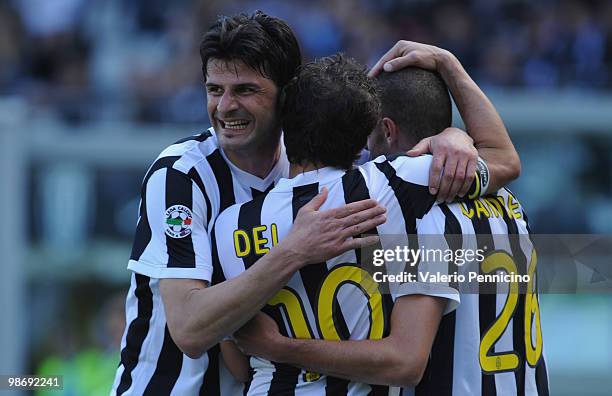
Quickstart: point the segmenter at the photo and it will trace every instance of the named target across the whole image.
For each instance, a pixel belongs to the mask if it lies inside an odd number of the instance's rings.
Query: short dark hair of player
[[[200,53],[204,77],[206,78],[207,64],[210,59],[215,59],[229,61],[240,60],[263,76],[269,78],[281,89],[295,74],[302,61],[300,48],[294,33],[284,20],[267,15],[259,10],[250,15],[242,14],[229,17],[221,16],[217,21],[205,34],[200,45]]]
[[[350,169],[358,154],[367,142],[367,138],[377,123],[380,115],[380,103],[374,82],[367,77],[365,68],[352,59],[339,53],[304,65],[295,77],[284,89],[281,111],[285,145],[288,158],[291,163],[302,164],[311,163],[319,165]]]
[[[434,72],[414,67],[408,67],[395,72],[381,72],[376,79],[378,86],[381,105],[381,117],[388,117],[395,122],[403,136],[409,139],[412,145],[418,143],[421,139],[435,135],[450,127],[452,122],[452,110],[451,101],[447,86],[439,75]]]

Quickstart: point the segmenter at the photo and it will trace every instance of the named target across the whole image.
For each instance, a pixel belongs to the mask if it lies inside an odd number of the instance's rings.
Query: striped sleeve
[[[444,212],[440,206],[434,206],[423,217],[418,224],[417,229],[418,246],[411,248],[420,250],[420,258],[417,263],[414,263],[416,267],[417,281],[402,284],[399,290],[401,295],[420,294],[448,299],[444,312],[444,315],[455,310],[460,302],[460,295],[457,284],[449,279],[457,268],[453,262],[447,260],[449,251],[455,249],[453,236],[446,233],[448,228],[445,224],[455,219],[446,217],[454,215]]]
[[[242,205],[236,204],[223,211],[216,219],[210,233],[211,237],[211,244],[213,271],[213,279],[212,284],[217,284],[226,280],[236,277],[246,270],[243,261],[235,251],[240,248],[235,246],[237,244],[244,248],[249,247],[250,240],[239,230],[240,236],[233,233],[239,229],[238,220]]]
[[[373,167],[363,168],[368,175],[375,196],[388,210],[387,216],[396,221],[379,227],[385,250],[407,247],[412,252],[417,254],[419,250],[436,248],[444,250],[448,248],[445,238],[444,215],[435,204],[435,196],[431,195],[428,188],[429,173],[432,157],[428,155],[417,157],[408,157],[403,155],[380,157],[373,161],[376,170],[384,175],[383,179],[373,171]],[[459,291],[447,282],[432,281],[428,276],[433,274],[448,275],[450,266],[445,262],[432,262],[425,264],[419,259],[410,259],[406,261],[392,262],[387,262],[387,273],[392,274],[406,273],[411,278],[408,282],[390,284],[394,299],[407,295],[420,294],[449,299],[445,314],[455,309],[459,301]]]
[[[418,157],[408,157],[404,155],[387,156],[384,161],[376,162],[377,168],[386,176],[389,185],[393,190],[398,201],[407,210],[404,210],[405,216],[409,216],[414,219],[419,219],[432,207],[435,202],[435,197],[430,194],[428,189],[429,171],[432,160],[432,155],[425,155]],[[407,230],[410,234],[415,231],[413,227]]]
[[[209,206],[206,194],[188,174],[174,168],[176,157],[164,157],[156,161],[149,171],[143,184],[140,214],[133,248],[128,268],[134,272],[154,278],[178,278],[211,280],[212,270],[210,244],[207,228]]]

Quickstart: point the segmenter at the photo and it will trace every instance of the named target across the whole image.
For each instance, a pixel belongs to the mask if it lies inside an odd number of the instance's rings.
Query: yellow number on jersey
[[[283,305],[288,317],[290,318],[289,323],[292,332],[296,338],[306,339],[309,338],[313,338],[312,332],[308,325],[301,300],[298,294],[292,289],[288,287],[284,287],[267,303],[272,306]]]
[[[511,282],[509,293],[501,313],[490,328],[482,335],[479,351],[479,357],[481,368],[485,373],[493,374],[499,372],[515,370],[519,365],[520,360],[518,354],[514,352],[498,353],[491,353],[496,343],[506,330],[518,303],[518,282]],[[533,248],[528,272],[530,279],[526,295],[524,328],[525,332],[526,360],[532,366],[536,365],[542,355],[542,337],[539,305],[534,281],[537,262],[537,256]],[[516,264],[507,252],[495,252],[482,261],[482,269],[486,274],[498,270],[502,270],[508,273],[518,273]],[[535,319],[536,345],[532,344],[532,330],[534,317]]]
[[[333,318],[333,306],[336,293],[343,284],[347,283],[351,283],[361,288],[368,299],[368,304],[370,308],[370,329],[368,339],[378,339],[382,338],[384,330],[384,317],[382,305],[382,297],[377,284],[370,275],[370,274],[362,269],[355,266],[347,266],[345,265],[336,267],[331,271],[327,275],[321,286],[318,302],[318,319],[323,339],[332,340],[340,340]]]
[[[542,350],[543,346],[539,303],[534,281],[535,277],[535,271],[537,263],[537,256],[534,248],[532,252],[530,265],[528,271],[530,278],[526,295],[525,308],[525,318],[524,327],[526,351],[526,359],[529,365],[533,367],[536,366],[542,354]],[[535,346],[533,344],[532,329],[534,319],[535,321],[535,331],[536,335]]]
[[[378,339],[382,338],[385,326],[385,320],[382,303],[382,297],[377,284],[368,272],[354,265],[341,265],[335,267],[327,274],[320,287],[317,305],[317,318],[323,339],[334,340],[340,340],[333,317],[333,305],[338,291],[343,284],[350,283],[360,288],[367,298],[370,309],[370,324],[369,339]],[[288,287],[284,287],[267,304],[274,306],[282,305],[286,312],[290,328],[296,338],[315,338],[308,324],[303,302],[295,291]]]
[[[517,354],[513,352],[497,354],[489,354],[495,344],[503,334],[511,318],[516,306],[518,299],[518,284],[515,282],[511,282],[508,297],[500,315],[484,335],[481,340],[480,346],[479,357],[482,370],[489,373],[492,372],[513,370],[517,368],[519,363],[519,358]],[[496,252],[487,257],[482,263],[482,270],[486,273],[490,273],[497,270],[502,270],[508,273],[517,273],[517,269],[516,265],[510,256],[505,252]]]

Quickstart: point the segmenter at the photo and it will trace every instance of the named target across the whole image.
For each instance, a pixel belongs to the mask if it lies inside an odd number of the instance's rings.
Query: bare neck
[[[253,152],[224,150],[224,152],[230,162],[240,169],[246,172],[263,179],[269,174],[276,164],[280,157],[281,149],[280,142],[276,146],[272,146],[268,149],[264,148]]]
[[[297,164],[291,163],[290,165],[289,174],[289,178],[293,178],[299,174],[310,171],[322,168],[324,167],[324,165],[320,165],[308,163],[304,164]]]

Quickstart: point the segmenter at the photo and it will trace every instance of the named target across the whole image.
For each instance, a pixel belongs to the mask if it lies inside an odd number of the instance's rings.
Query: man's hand
[[[299,210],[293,225],[289,233],[277,247],[286,251],[290,252],[306,265],[325,261],[352,249],[357,249],[377,243],[379,239],[378,236],[354,237],[370,230],[386,221],[386,209],[371,199],[351,203],[338,208],[321,211],[319,209],[326,199],[328,194],[327,188],[323,188],[321,192]]]
[[[337,341],[314,339],[296,339],[283,336],[279,331],[275,322],[265,314],[260,313],[233,334],[239,348],[246,354],[328,375],[334,376],[357,382],[385,385],[404,386],[414,386],[421,380],[442,315],[448,299],[417,294],[400,297],[396,302],[391,315],[389,336],[376,340],[351,340]]]
[[[447,50],[433,46],[404,40],[400,40],[386,53],[379,60],[369,72],[368,76],[372,78],[383,72],[392,72],[407,67],[417,67],[437,72],[445,82],[452,96],[466,127],[466,131],[473,139],[473,144],[476,148],[480,157],[487,162],[490,173],[488,191],[495,191],[518,177],[521,169],[520,160],[502,121],[493,105],[467,73],[457,58]],[[464,194],[469,190],[470,186],[465,179],[463,185],[458,191]],[[441,187],[438,197],[448,200],[448,196],[441,197],[444,192]],[[448,195],[454,190],[457,186],[450,186]],[[470,168],[467,176],[472,177],[472,172]],[[442,180],[442,188],[446,182]],[[451,161],[449,168],[453,166]],[[438,168],[442,165],[437,163]]]
[[[369,72],[368,75],[371,79],[383,71],[389,72],[396,71],[411,66],[434,71],[438,71],[443,64],[443,61],[450,57],[454,57],[449,51],[433,46],[404,40],[400,40],[385,54],[379,60]]]
[[[472,138],[466,133],[459,129],[451,127],[437,135],[423,139],[408,152],[408,156],[417,156],[429,153],[433,154],[433,158],[429,176],[429,189],[432,195],[438,194],[438,201],[451,202],[457,195],[461,197],[465,196],[474,180],[478,157],[478,152],[474,146]]]
[[[402,69],[409,66],[419,67],[423,69],[436,71],[441,67],[444,60],[449,57],[455,57],[449,51],[430,45],[404,40],[400,40],[385,54],[381,57],[368,74],[369,77],[375,77],[382,71],[390,72]]]
[[[282,341],[284,338],[280,332],[275,321],[266,314],[260,312],[248,322],[244,326],[234,333],[234,339],[239,349],[246,355],[253,356],[257,356],[268,360],[279,361],[278,351],[282,351]]]

